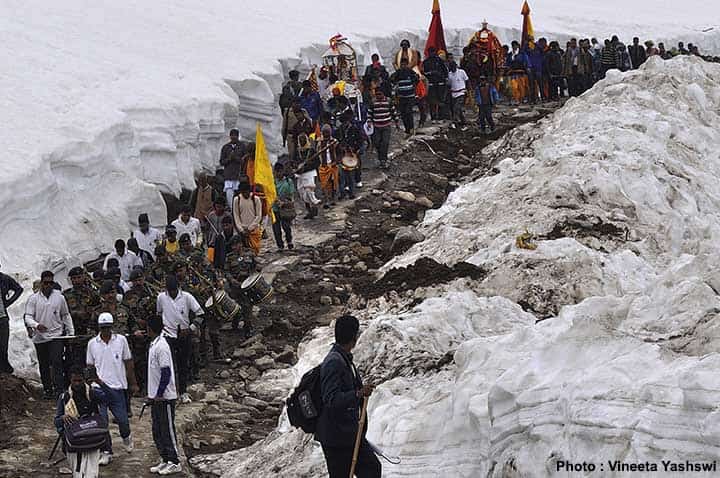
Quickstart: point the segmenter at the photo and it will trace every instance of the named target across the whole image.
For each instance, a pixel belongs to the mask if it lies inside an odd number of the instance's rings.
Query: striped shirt
[[[397,116],[393,104],[389,102],[387,98],[381,101],[376,99],[370,107],[368,112],[370,120],[372,121],[375,128],[381,128],[390,126],[391,121],[397,121]]]

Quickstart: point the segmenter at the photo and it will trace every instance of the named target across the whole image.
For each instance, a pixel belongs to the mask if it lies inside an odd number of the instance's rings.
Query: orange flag
[[[439,2],[439,0],[434,0],[433,3],[431,23],[429,29],[429,34],[424,53],[426,58],[428,55],[428,51],[430,47],[434,47],[440,55],[441,52],[447,52],[447,49],[444,36],[444,31],[442,23]]]
[[[527,45],[527,43],[530,37],[534,37],[534,32],[530,15],[531,10],[526,0],[525,0],[522,8],[521,13],[524,18],[523,20],[522,33],[522,41],[521,45],[523,46]]]

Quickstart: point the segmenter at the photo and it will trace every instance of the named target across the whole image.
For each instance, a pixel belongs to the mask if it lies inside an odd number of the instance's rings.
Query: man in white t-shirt
[[[175,426],[175,407],[178,396],[176,391],[172,353],[166,338],[162,335],[163,329],[163,320],[158,317],[151,317],[147,324],[147,336],[151,340],[148,354],[147,387],[148,396],[146,401],[151,404],[153,439],[161,458],[160,464],[150,468],[150,472],[165,475],[181,472],[181,467],[179,462]]]
[[[114,245],[115,251],[107,255],[104,262],[103,268],[107,273],[108,267],[108,261],[113,258],[117,260],[121,274],[121,278],[124,282],[129,280],[130,274],[135,266],[144,267],[142,260],[136,254],[131,251],[127,250],[124,240],[118,239]]]
[[[128,393],[128,383],[132,395],[139,391],[136,381],[132,357],[127,340],[124,335],[114,334],[112,330],[114,319],[110,313],[104,312],[99,315],[98,320],[99,334],[88,342],[86,357],[87,366],[96,368],[97,382],[102,386],[107,398],[107,404],[102,405],[100,411],[105,418],[109,407],[119,426],[120,432],[126,451],[131,453],[133,446],[128,415],[126,394]],[[106,465],[112,460],[112,443],[109,435],[103,450],[99,464]]]
[[[177,277],[170,274],[166,279],[166,291],[158,295],[156,304],[157,314],[162,317],[163,325],[163,335],[171,348],[178,373],[178,388],[181,403],[189,403],[190,399],[186,391],[190,375],[190,360],[192,353],[192,335],[202,322],[203,309],[194,297],[187,292],[180,290]],[[190,312],[194,314],[195,320],[191,321]]]
[[[55,287],[54,274],[50,271],[44,271],[41,275],[40,290],[32,295],[26,303],[24,319],[26,327],[31,331],[32,340],[36,350],[45,399],[56,399],[63,391],[65,387],[64,367],[63,360],[64,342],[58,338],[65,336],[72,336],[75,332],[73,323],[65,297]]]
[[[451,125],[452,128],[460,127],[463,131],[467,130],[464,112],[464,107],[467,84],[469,78],[465,71],[457,66],[455,62],[451,61],[448,67],[449,71],[448,76],[448,81],[452,98],[452,106],[453,122]]]
[[[148,251],[155,261],[155,252],[156,246],[162,242],[163,238],[162,232],[155,228],[150,227],[150,222],[147,214],[143,213],[138,216],[138,220],[139,228],[133,232],[133,236],[137,241],[140,250]]]
[[[202,232],[200,220],[192,216],[192,210],[189,206],[185,206],[182,211],[179,217],[174,221],[172,223],[176,230],[178,238],[187,233],[190,237],[193,245],[193,247],[199,247],[202,243]]]

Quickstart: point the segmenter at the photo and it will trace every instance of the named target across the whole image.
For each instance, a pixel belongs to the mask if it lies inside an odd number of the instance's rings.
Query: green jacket
[[[287,202],[293,202],[295,193],[296,192],[294,184],[291,178],[286,176],[285,178],[280,179],[276,179],[275,184],[277,196],[277,199],[273,205],[273,210],[276,214],[280,208],[280,201]]]

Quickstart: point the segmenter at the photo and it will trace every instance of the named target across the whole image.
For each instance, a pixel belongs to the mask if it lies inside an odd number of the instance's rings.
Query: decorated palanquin
[[[498,77],[505,63],[504,53],[500,42],[496,35],[489,29],[486,21],[484,21],[481,29],[472,36],[464,51],[463,61],[465,70],[470,78],[476,81],[479,77],[483,76],[493,79]]]

